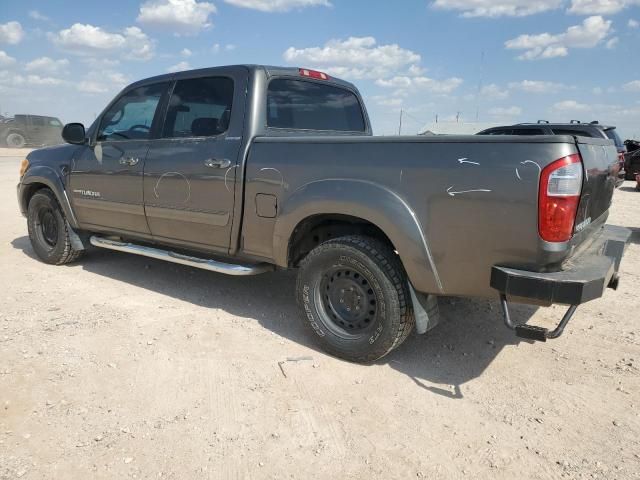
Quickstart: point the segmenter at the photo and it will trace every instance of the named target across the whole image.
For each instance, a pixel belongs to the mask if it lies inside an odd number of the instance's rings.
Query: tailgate
[[[610,140],[582,137],[575,137],[577,146],[583,162],[584,174],[582,191],[575,222],[574,233],[578,233],[587,228],[590,224],[604,222],[611,203],[617,177],[617,168],[618,156],[615,144]]]

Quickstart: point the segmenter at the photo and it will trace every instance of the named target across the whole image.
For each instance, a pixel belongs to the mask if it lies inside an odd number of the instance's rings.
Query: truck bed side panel
[[[274,195],[278,212],[286,211],[288,202],[303,190],[314,191],[315,198],[308,198],[309,203],[325,201],[320,189],[310,190],[309,185],[322,181],[343,182],[346,189],[356,181],[378,186],[380,192],[391,192],[390,202],[397,198],[414,213],[430,251],[420,258],[407,258],[404,249],[397,247],[413,284],[420,291],[453,295],[494,296],[489,284],[491,266],[497,264],[536,269],[553,260],[544,249],[537,232],[537,202],[539,175],[542,168],[553,161],[577,151],[573,137],[504,137],[496,139],[484,137],[425,137],[289,138],[258,138],[252,146],[247,164],[247,179],[243,233],[244,252],[286,264],[286,246],[284,255],[277,236],[279,217],[265,218],[256,214],[256,197],[261,194]],[[433,275],[418,275],[411,265],[416,262],[427,263],[429,255],[433,260]],[[397,231],[384,230],[391,240],[403,238],[402,226],[396,225]],[[360,198],[362,204],[375,203],[373,198]],[[348,205],[345,211],[335,212],[354,216]],[[394,218],[389,218],[387,224],[394,228]],[[391,209],[387,214],[393,216],[399,213]]]

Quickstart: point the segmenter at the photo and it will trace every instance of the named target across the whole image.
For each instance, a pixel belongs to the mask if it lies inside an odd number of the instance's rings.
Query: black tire
[[[17,132],[10,132],[5,139],[6,145],[11,148],[20,148],[24,147],[26,143],[26,139],[21,133]]]
[[[42,261],[49,264],[60,265],[72,262],[78,259],[84,251],[72,248],[68,226],[63,213],[53,193],[47,189],[42,189],[35,193],[29,201],[27,217],[28,231],[31,244],[35,252]]]
[[[415,321],[409,295],[406,275],[398,257],[391,248],[380,241],[367,237],[354,235],[332,239],[314,248],[301,262],[297,278],[296,297],[303,319],[323,349],[336,356],[354,362],[369,363],[383,357],[401,344],[413,329]]]

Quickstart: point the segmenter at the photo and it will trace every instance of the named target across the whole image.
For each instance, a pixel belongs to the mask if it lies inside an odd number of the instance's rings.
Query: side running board
[[[90,243],[97,247],[129,253],[166,261],[224,274],[239,276],[255,275],[275,270],[273,266],[267,263],[251,264],[231,264],[209,259],[204,259],[186,255],[171,251],[124,242],[121,242],[96,236],[90,236]]]

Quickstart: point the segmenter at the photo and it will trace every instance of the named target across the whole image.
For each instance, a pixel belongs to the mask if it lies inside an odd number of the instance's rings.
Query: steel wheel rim
[[[375,291],[367,278],[359,271],[351,267],[335,266],[324,274],[320,282],[318,291],[320,303],[324,311],[328,328],[341,337],[352,338],[369,334],[374,328],[378,312],[378,299]]]
[[[52,209],[46,208],[40,211],[38,215],[38,233],[42,240],[48,247],[53,248],[57,245],[58,233],[58,229],[57,220]]]

